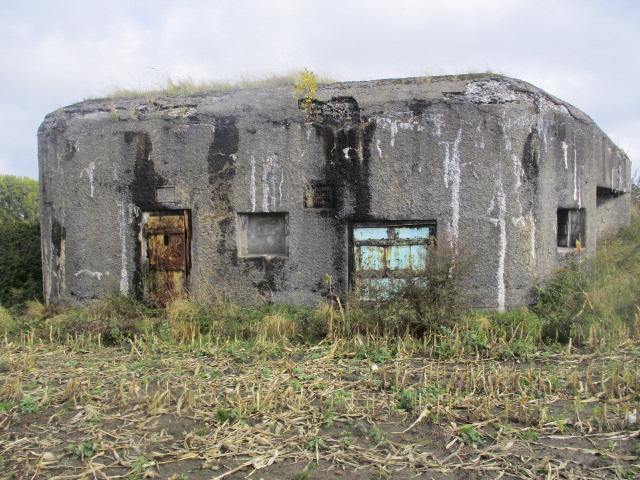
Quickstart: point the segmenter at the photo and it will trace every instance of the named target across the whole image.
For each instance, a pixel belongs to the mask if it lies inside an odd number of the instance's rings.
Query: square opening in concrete
[[[288,256],[288,214],[283,212],[265,213],[252,213],[238,213],[238,254],[240,257],[261,256]]]
[[[582,248],[586,247],[586,209],[557,208],[557,247],[576,248],[576,241],[580,242]]]

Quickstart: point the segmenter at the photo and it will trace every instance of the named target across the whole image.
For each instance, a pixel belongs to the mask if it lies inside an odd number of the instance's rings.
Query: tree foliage
[[[0,175],[0,207],[1,223],[9,219],[29,221],[38,221],[39,215],[39,190],[38,181],[25,177],[17,177],[9,175]]]
[[[40,244],[38,182],[28,178],[3,175],[0,178],[0,251],[0,301],[2,305],[8,306],[28,300],[41,297],[42,285],[42,278]]]

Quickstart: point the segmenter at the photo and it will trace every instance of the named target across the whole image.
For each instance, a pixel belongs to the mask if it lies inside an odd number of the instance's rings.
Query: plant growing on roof
[[[314,112],[314,104],[318,87],[318,79],[316,74],[305,68],[299,75],[299,81],[293,88],[293,97],[298,99],[299,105],[306,113],[308,119]]]

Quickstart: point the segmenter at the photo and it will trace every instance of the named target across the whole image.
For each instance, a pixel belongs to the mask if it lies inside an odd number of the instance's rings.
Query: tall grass
[[[636,200],[632,208],[631,223],[616,235],[599,242],[598,250],[594,259],[587,261],[574,260],[567,268],[558,272],[538,290],[539,298],[532,311],[545,321],[543,335],[547,341],[556,340],[565,343],[571,338],[573,342],[594,344],[598,340],[622,341],[627,338],[640,334],[640,250],[640,207]]]

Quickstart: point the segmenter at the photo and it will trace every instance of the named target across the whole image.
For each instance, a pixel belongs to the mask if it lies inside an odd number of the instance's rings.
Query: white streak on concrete
[[[262,200],[262,212],[269,212],[269,193],[268,174],[268,170],[266,164],[266,160],[263,164],[262,187],[262,193],[263,191]]]
[[[497,297],[496,299],[499,310],[504,310],[506,301],[505,270],[507,245],[506,228],[506,195],[504,191],[502,176],[502,166],[498,165],[497,176],[495,180],[496,191],[487,210],[488,219],[494,225],[499,228],[499,238],[498,263],[496,271],[497,291]],[[498,216],[493,218],[490,216],[492,211],[497,207],[498,211]]]
[[[511,218],[511,222],[514,226],[518,227],[526,227],[527,221],[527,220],[524,216],[520,215],[519,217],[513,217]]]
[[[278,156],[275,154],[267,157],[263,162],[262,189],[263,189],[262,204],[263,212],[276,211],[277,198],[276,180],[276,176],[280,167],[278,160]]]
[[[89,270],[84,269],[75,273],[74,276],[78,277],[80,275],[85,274],[97,279],[101,281],[103,274],[102,272],[93,272]]]
[[[120,202],[117,202],[118,210],[118,218],[119,234],[121,242],[121,256],[120,289],[121,293],[126,294],[128,291],[129,285],[127,263],[126,238],[126,229],[127,225],[126,210],[124,203]]]
[[[474,143],[474,147],[477,148],[484,149],[485,145],[482,133],[481,123],[480,121],[476,127],[476,133]]]
[[[348,147],[347,147],[343,149],[343,152],[345,160],[349,160],[349,152],[350,148]]]
[[[90,193],[89,195],[92,199],[94,196],[94,174],[95,166],[96,168],[95,162],[91,162],[88,167],[84,168],[81,172],[80,177],[81,179],[83,177],[84,173],[86,173],[89,180],[90,186]]]
[[[270,211],[276,211],[276,179],[275,175],[276,175],[275,169],[273,169],[270,173],[269,179],[270,187]]]
[[[621,162],[618,161],[617,168],[616,184],[613,183],[613,172],[612,175],[612,185],[613,189],[619,190],[625,192],[626,192],[626,184],[624,180],[623,168]]]
[[[41,242],[41,254],[43,261],[42,265],[43,269],[43,281],[45,301],[48,306],[51,296],[51,270],[50,265],[51,259],[49,253],[48,242]]]
[[[451,244],[454,249],[456,248],[459,232],[460,202],[461,169],[460,160],[459,147],[461,140],[461,135],[462,129],[460,128],[450,152],[449,143],[445,142],[444,178],[445,186],[451,190],[451,220],[448,224],[447,228]]]
[[[379,139],[377,139],[376,144],[377,151],[380,158],[382,158],[383,154],[382,155],[381,144],[381,140]]]
[[[487,80],[480,80],[468,83],[465,92],[465,97],[474,103],[482,104],[497,103],[505,103],[518,100],[518,96],[517,92],[513,91],[510,86],[506,81]]]
[[[579,208],[581,208],[581,199],[579,181],[578,177],[577,158],[577,152],[578,151],[574,150],[574,192],[573,199],[578,202]]]
[[[62,239],[60,243],[60,255],[57,260],[57,265],[59,284],[58,297],[66,293],[66,240]]]
[[[279,203],[281,206],[282,202],[282,187],[284,179],[284,173],[281,169],[281,177],[279,185]]]
[[[252,212],[256,212],[256,180],[255,176],[256,172],[256,165],[255,158],[252,154],[250,162],[251,166],[250,189],[251,204],[252,208]]]
[[[566,171],[568,168],[568,147],[567,143],[563,141],[562,144],[563,151],[564,155],[564,167]]]
[[[390,146],[393,147],[395,146],[395,137],[398,131],[398,126],[397,122],[393,121],[392,120],[390,131],[391,131]]]
[[[445,148],[444,170],[444,173],[443,178],[445,187],[448,187],[449,170],[450,160],[450,151],[449,142],[444,142]]]
[[[307,141],[310,141],[312,130],[311,128],[308,128],[306,134]]]
[[[436,114],[429,117],[433,122],[436,129],[436,136],[440,137],[442,132],[442,127],[444,124],[443,116],[440,114]]]
[[[537,262],[536,243],[536,226],[535,217],[532,209],[529,214],[529,218],[530,244],[530,256],[533,263]]]
[[[496,198],[498,206],[498,225],[500,230],[499,235],[498,265],[496,274],[497,286],[497,298],[498,310],[503,311],[505,308],[506,293],[505,280],[505,266],[507,246],[506,227],[506,197],[503,186],[501,171],[499,171],[496,181]]]
[[[517,155],[513,154],[511,155],[513,164],[514,171],[514,175],[516,179],[516,184],[515,188],[517,189],[521,187],[522,183],[522,176],[524,172],[520,161]]]

